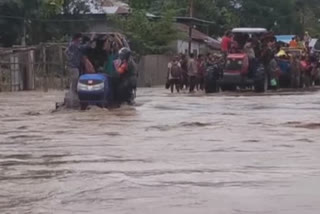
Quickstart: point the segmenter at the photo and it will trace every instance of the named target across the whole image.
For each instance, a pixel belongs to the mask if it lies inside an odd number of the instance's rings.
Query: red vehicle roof
[[[238,53],[236,54],[229,54],[227,58],[230,59],[242,59],[246,57],[248,55],[244,53]]]

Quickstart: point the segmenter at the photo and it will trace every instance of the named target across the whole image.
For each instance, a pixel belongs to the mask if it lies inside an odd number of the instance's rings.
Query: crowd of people
[[[291,48],[296,48],[305,49],[309,52],[310,51],[309,48],[309,44],[311,40],[311,38],[308,32],[305,32],[304,36],[302,37],[298,36],[294,36],[289,43],[288,47],[289,46]]]
[[[291,64],[291,72],[292,78],[298,78],[296,72],[306,71],[311,73],[311,70],[315,70],[316,58],[310,53],[309,43],[311,39],[307,31],[301,40],[299,36],[295,36],[289,44],[279,42],[271,32],[263,35],[254,35],[250,38],[249,35],[241,34],[234,35],[229,30],[223,37],[221,43],[221,55],[208,54],[205,56],[200,54],[197,57],[192,54],[188,57],[186,55],[182,54],[174,56],[168,65],[168,71],[166,87],[173,93],[175,88],[178,93],[182,89],[189,89],[190,94],[196,90],[203,90],[205,86],[205,78],[208,66],[211,64],[219,64],[224,66],[228,55],[234,53],[246,53],[249,60],[249,77],[254,75],[255,70],[257,69],[259,65],[263,65],[267,73],[270,86],[276,88],[279,86],[279,79],[282,67],[279,65],[279,61],[287,57],[287,59]],[[303,49],[304,54],[298,57],[294,55],[279,55],[283,47],[294,48],[298,48]],[[295,81],[292,81],[292,87]]]
[[[208,54],[205,56],[200,54],[196,59],[192,53],[188,58],[184,55],[174,56],[172,60],[168,65],[168,80],[166,85],[171,91],[173,93],[175,87],[178,93],[180,89],[187,87],[191,93],[196,89],[199,90],[203,90],[205,86],[205,81],[204,81],[207,69],[210,64],[215,64],[224,65],[226,61],[228,54],[233,53],[247,53],[249,60],[249,69],[252,74],[259,62],[262,63],[270,72],[270,76],[275,76],[271,74],[276,72],[276,68],[272,66],[276,50],[276,43],[274,37],[268,37],[268,34],[264,40],[255,36],[251,38],[247,37],[237,37],[228,30],[223,37],[221,43],[221,54]]]
[[[167,79],[166,88],[171,90],[172,94],[174,92],[174,88],[178,93],[182,90],[187,90],[191,93],[195,92],[195,90],[205,90],[205,79],[207,68],[211,65],[219,63],[224,59],[220,54],[209,53],[206,55],[199,54],[198,57],[191,53],[188,58],[185,54],[174,55],[171,60],[168,64]]]
[[[319,57],[315,54],[310,46],[311,38],[308,32],[305,32],[304,36],[300,37],[301,36],[294,36],[288,44],[282,44],[280,48],[284,47],[292,50],[296,49],[301,51],[301,55],[291,55],[280,49],[276,55],[280,61],[290,61],[290,67],[292,76],[291,87],[297,87],[303,83],[308,88],[312,83],[317,81],[319,74],[318,70],[319,66]],[[303,72],[304,79],[308,80],[301,83],[301,78],[296,78],[300,76],[300,72]],[[282,70],[289,69],[285,67],[284,68],[283,63],[279,63]]]

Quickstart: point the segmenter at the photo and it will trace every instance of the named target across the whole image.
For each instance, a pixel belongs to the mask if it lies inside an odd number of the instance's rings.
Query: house
[[[219,41],[212,38],[206,34],[201,32],[193,27],[192,32],[192,34],[191,39],[192,37],[191,48],[191,53],[192,53],[197,56],[199,54],[205,54],[211,50],[220,50],[220,43]],[[177,52],[186,54],[188,53],[189,45],[189,26],[185,24],[180,23],[176,23],[175,26],[182,36],[176,42]]]
[[[116,14],[121,15],[125,15],[129,13],[129,8],[128,4],[121,2],[123,1],[115,0],[101,0],[97,1],[92,1],[88,2],[90,9],[89,14],[96,15],[104,14],[109,15],[114,15]]]
[[[91,0],[87,2],[90,9],[86,15],[92,20],[95,21],[91,22],[88,31],[95,32],[100,32],[115,31],[114,27],[112,26],[112,22],[108,21],[107,15],[121,15],[125,16],[130,13],[130,9],[128,4],[123,1],[119,0]],[[187,53],[189,45],[189,25],[197,25],[199,22],[203,25],[209,25],[213,23],[211,22],[195,18],[185,17],[175,17],[176,24],[175,25],[176,29],[182,34],[182,37],[175,42],[173,50],[179,53]],[[195,27],[192,31],[192,37],[191,50],[196,56],[200,53],[207,53],[211,49],[216,50],[220,49],[220,42],[201,32],[197,29]],[[152,14],[148,13],[146,15],[149,19],[156,20],[161,18],[161,16],[156,16]]]
[[[88,4],[90,9],[87,15],[90,15],[90,18],[92,18],[96,20],[95,22],[91,23],[90,27],[87,31],[98,32],[104,32],[111,31],[115,30],[113,28],[108,21],[106,15],[128,15],[130,11],[128,4],[118,0],[99,0],[95,1],[89,1]]]

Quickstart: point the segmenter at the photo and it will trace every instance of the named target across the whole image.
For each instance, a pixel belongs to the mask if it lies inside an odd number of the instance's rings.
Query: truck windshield
[[[241,70],[242,68],[243,63],[242,59],[227,59],[226,65],[225,69],[228,70]]]

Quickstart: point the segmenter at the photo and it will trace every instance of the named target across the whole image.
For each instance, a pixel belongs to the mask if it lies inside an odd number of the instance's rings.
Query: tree
[[[226,30],[234,26],[237,26],[239,22],[235,12],[234,14],[235,9],[232,5],[232,1],[222,0],[194,0],[194,17],[201,19],[207,20],[216,23],[208,26],[203,26],[199,25],[198,28],[206,32],[209,28],[209,34],[214,35],[220,35]],[[177,16],[188,17],[190,8],[190,0],[153,0],[148,9],[152,14],[160,15],[164,13],[169,9],[174,10]]]
[[[86,13],[89,11],[89,3],[94,3],[94,0],[0,0],[0,29],[6,29],[0,32],[0,43],[4,46],[11,46],[14,44],[20,44],[25,36],[28,44],[35,44],[47,41],[55,37],[62,37],[65,31],[75,26],[80,26],[85,27],[85,24],[75,25],[69,21],[63,22],[62,19],[66,17],[66,15],[70,14],[74,15]],[[57,20],[55,22],[51,19]]]
[[[296,21],[294,2],[291,0],[267,0],[269,1],[261,0],[237,0],[238,10],[238,16],[240,20],[240,25],[244,26],[253,27],[264,27],[269,29],[273,29],[280,26],[278,33],[285,33],[294,32],[296,27],[297,19]]]
[[[116,22],[118,27],[126,34],[131,41],[132,48],[138,52],[142,54],[152,53],[155,54],[164,53],[170,49],[170,43],[177,38],[177,33],[173,26],[172,20],[173,18],[173,13],[169,10],[164,16],[164,17],[157,21],[151,21],[147,18],[145,10],[134,10],[130,16],[126,18],[116,18]]]

